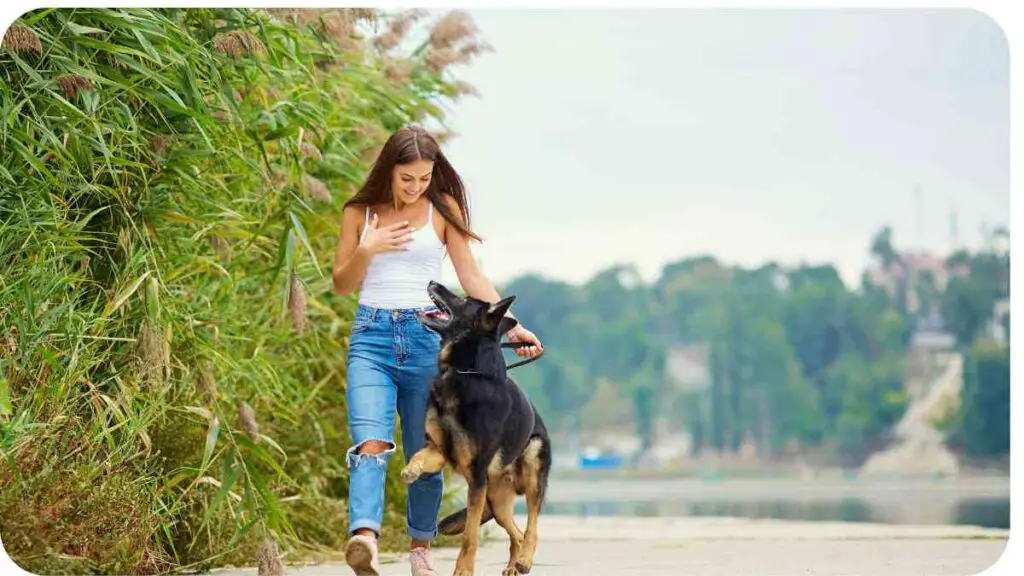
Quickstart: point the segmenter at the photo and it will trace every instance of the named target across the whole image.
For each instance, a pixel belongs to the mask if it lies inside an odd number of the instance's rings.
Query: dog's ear
[[[495,317],[503,317],[516,299],[516,296],[509,296],[503,299],[502,299],[495,303],[490,305],[487,312],[488,316]]]
[[[504,334],[515,327],[519,322],[515,319],[507,316],[503,316],[499,322],[498,329],[498,334]]]
[[[497,330],[505,319],[505,315],[508,310],[517,297],[509,296],[489,306],[485,315],[485,328],[489,330]]]

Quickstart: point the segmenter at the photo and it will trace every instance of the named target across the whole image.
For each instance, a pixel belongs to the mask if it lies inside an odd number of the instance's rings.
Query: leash
[[[506,371],[532,362],[538,359],[543,355],[543,351],[536,356],[535,356],[506,366]],[[507,342],[499,344],[503,348],[510,348],[514,349],[523,347],[532,346],[532,344],[524,342]]]

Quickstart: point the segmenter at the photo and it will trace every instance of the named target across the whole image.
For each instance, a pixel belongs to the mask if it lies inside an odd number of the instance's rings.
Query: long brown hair
[[[345,208],[352,204],[369,205],[388,203],[393,200],[391,186],[393,170],[396,164],[407,164],[419,160],[433,161],[431,181],[426,192],[427,198],[446,221],[467,237],[482,241],[469,227],[469,213],[465,188],[460,177],[443,153],[434,137],[420,126],[411,125],[399,129],[388,138],[364,183],[357,193],[345,203]],[[443,195],[452,195],[460,209],[462,221],[455,217]]]

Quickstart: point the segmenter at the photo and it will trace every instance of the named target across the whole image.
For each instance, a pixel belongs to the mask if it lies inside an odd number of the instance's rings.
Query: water
[[[639,517],[662,516],[720,516],[825,521],[870,522],[889,524],[923,524],[970,525],[1008,529],[1010,516],[1009,483],[1007,478],[887,480],[827,479],[802,480],[792,479],[748,479],[709,481],[697,479],[562,479],[552,478],[544,514],[583,516],[630,516]],[[519,501],[517,511],[525,514],[525,506]]]

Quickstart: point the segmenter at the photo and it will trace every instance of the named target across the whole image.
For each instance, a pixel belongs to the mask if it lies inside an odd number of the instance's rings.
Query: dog
[[[412,456],[401,472],[402,480],[409,485],[425,473],[439,473],[446,463],[466,480],[468,485],[467,507],[441,520],[438,527],[442,535],[465,533],[454,571],[455,576],[473,575],[480,526],[493,518],[508,534],[510,539],[510,558],[502,576],[513,576],[530,573],[538,541],[537,522],[547,488],[551,462],[551,442],[546,428],[534,405],[519,386],[508,376],[500,345],[501,336],[516,325],[517,321],[504,315],[515,299],[513,295],[493,304],[468,296],[459,296],[433,280],[426,290],[439,312],[417,311],[417,321],[441,336],[437,375],[431,383],[425,424],[426,440],[424,447]],[[526,497],[528,520],[525,534],[516,524],[513,518],[515,500],[520,494]]]

